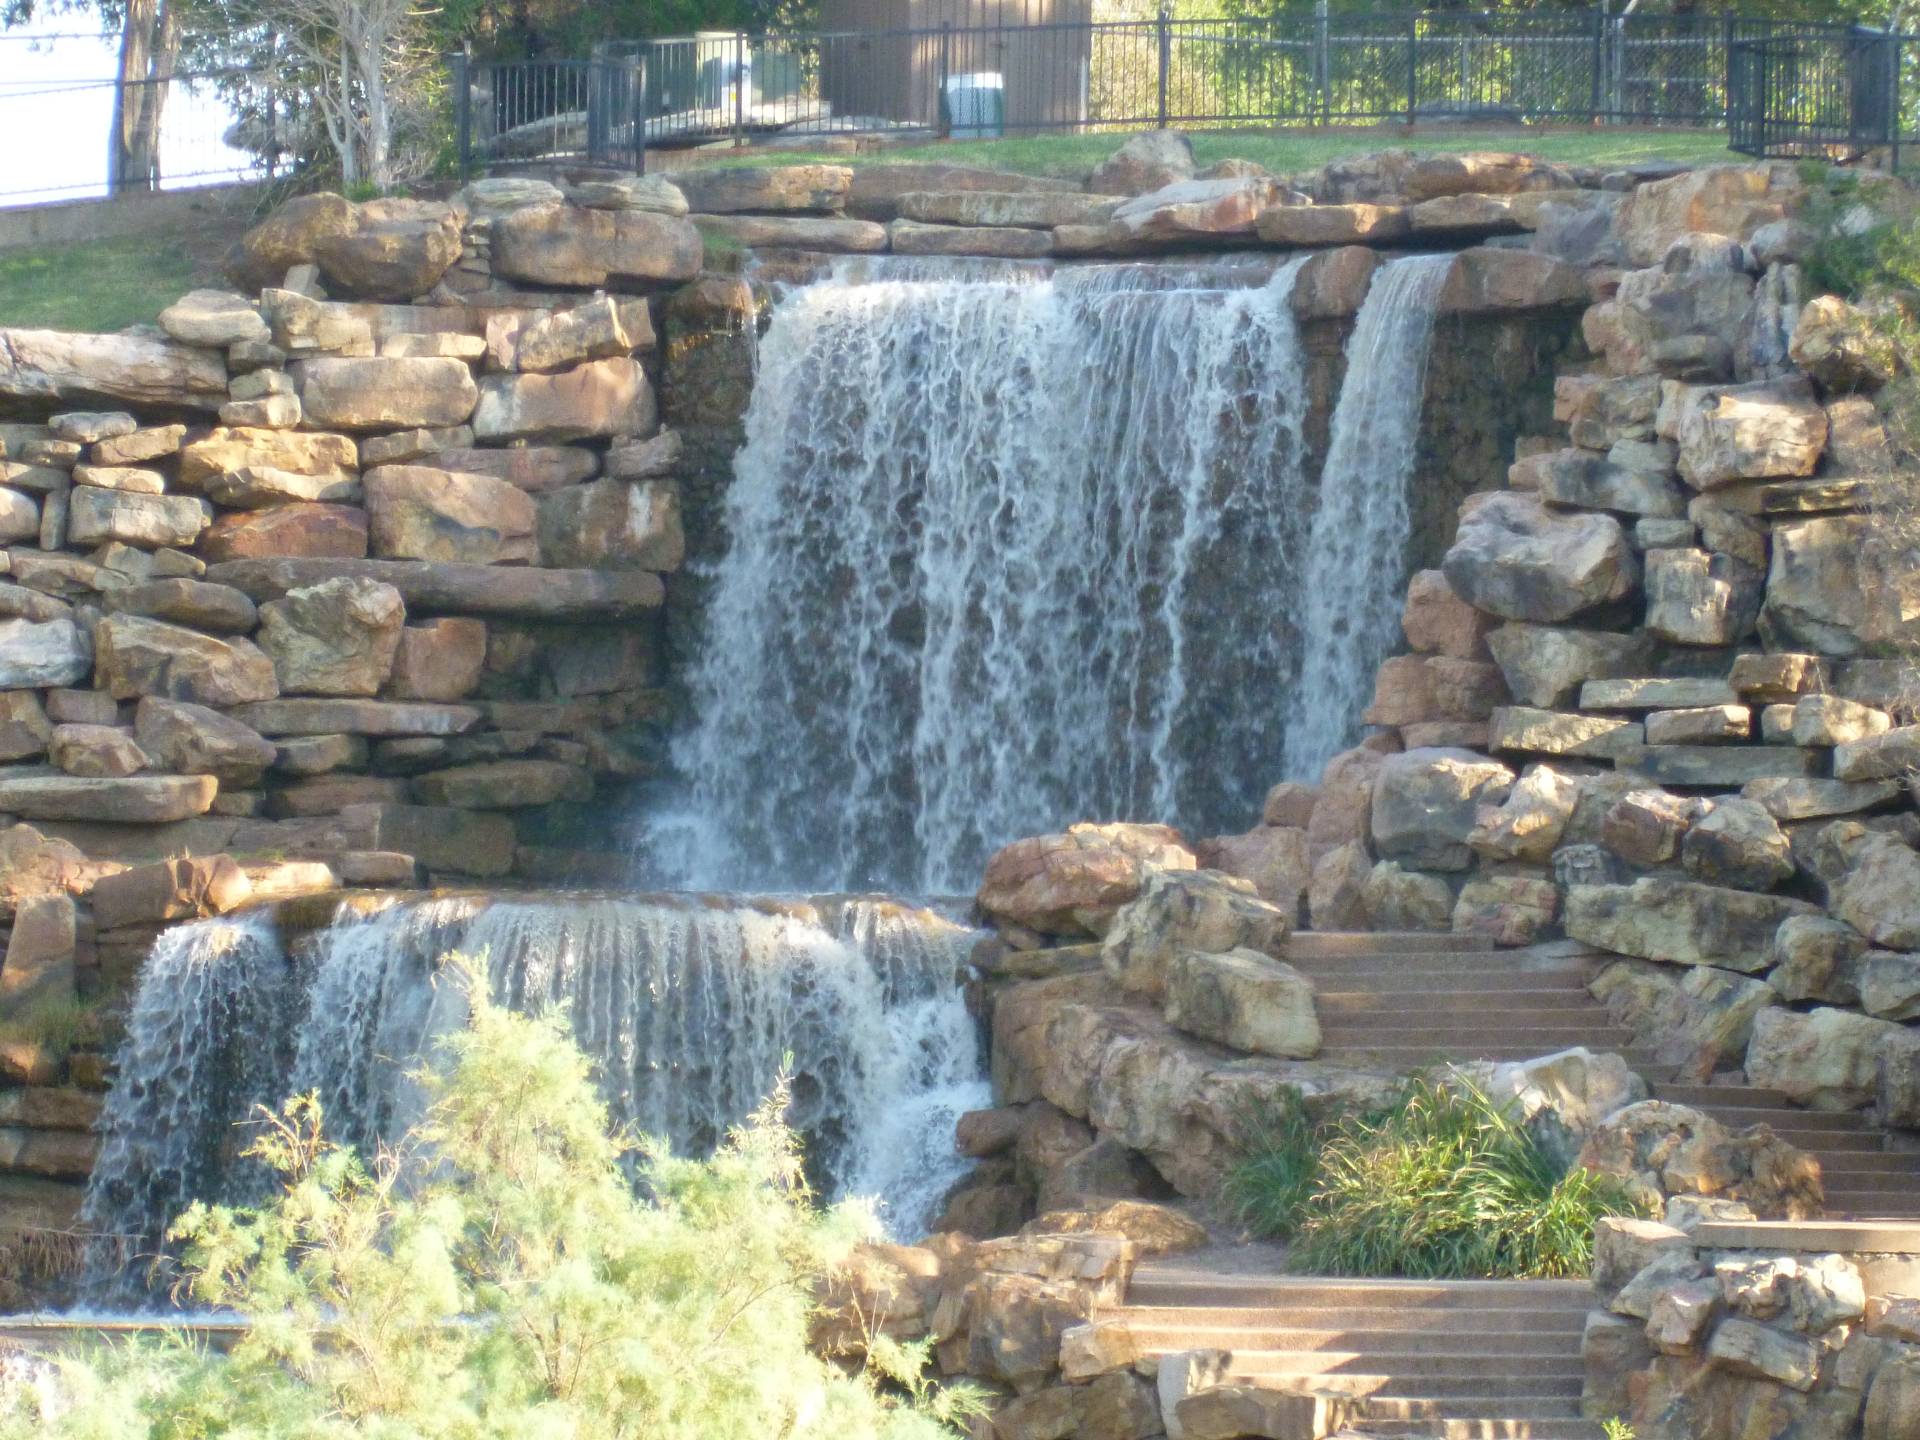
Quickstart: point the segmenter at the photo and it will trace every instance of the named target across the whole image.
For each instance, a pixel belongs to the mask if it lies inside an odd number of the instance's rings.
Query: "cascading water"
[[[1287,712],[1284,771],[1292,779],[1316,779],[1332,756],[1352,741],[1376,671],[1397,643],[1411,516],[1407,487],[1413,471],[1437,301],[1454,257],[1442,254],[1400,258],[1377,270],[1348,343],[1346,377],[1335,410],[1308,546],[1303,629],[1309,640]]]
[[[650,849],[675,882],[726,888],[775,882],[821,888],[876,885],[922,893],[970,890],[986,852],[1009,837],[1085,816],[1226,815],[1243,807],[1234,779],[1272,768],[1272,700],[1288,680],[1297,643],[1290,611],[1310,501],[1303,471],[1305,388],[1290,295],[1301,261],[1049,269],[1037,266],[855,262],[782,300],[760,345],[758,378],[726,511],[731,549],[720,565],[693,689],[698,726],[675,751],[691,793],[679,819],[654,824]]]
[[[1366,684],[1398,631],[1389,599],[1403,578],[1407,499],[1436,292],[1451,256],[1398,259],[1380,269],[1357,324],[1320,505],[1303,453],[1308,390],[1291,295],[1302,260],[1067,267],[939,261],[852,261],[780,301],[759,350],[758,378],[725,511],[731,547],[717,569],[705,640],[692,677],[694,726],[674,751],[688,794],[675,812],[649,821],[652,859],[674,883],[971,890],[987,852],[1009,839],[1087,817],[1174,820],[1201,834],[1245,824],[1253,787],[1283,775],[1310,779],[1355,730]]]
[[[767,1094],[786,1057],[792,1056],[794,1125],[807,1138],[809,1162],[829,1195],[876,1195],[889,1230],[904,1237],[925,1233],[945,1192],[967,1169],[951,1142],[958,1115],[989,1103],[976,1030],[958,985],[975,933],[929,911],[881,900],[762,901],[700,897],[615,898],[561,895],[528,899],[445,898],[395,903],[370,915],[343,910],[333,927],[289,942],[266,913],[186,925],[163,936],[141,976],[83,1215],[89,1232],[110,1237],[95,1258],[96,1291],[126,1290],[137,1277],[122,1257],[154,1247],[167,1222],[193,1198],[246,1201],[262,1179],[238,1154],[254,1107],[313,1090],[321,1096],[329,1137],[362,1149],[397,1138],[417,1115],[419,1098],[408,1078],[441,1032],[465,1017],[458,987],[435,982],[446,953],[485,954],[495,995],[518,1010],[560,1006],[598,1070],[615,1121],[703,1154]]]

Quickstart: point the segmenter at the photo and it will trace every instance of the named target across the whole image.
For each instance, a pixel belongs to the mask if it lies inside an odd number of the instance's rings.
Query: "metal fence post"
[[[1590,107],[1590,118],[1596,122],[1602,119],[1603,80],[1605,39],[1608,20],[1606,9],[1604,5],[1596,9],[1591,61],[1592,67],[1592,81]]]
[[[1314,83],[1317,99],[1315,109],[1323,124],[1330,122],[1332,103],[1331,88],[1330,36],[1329,0],[1315,0],[1315,38]]]
[[[1168,87],[1171,53],[1170,14],[1168,7],[1163,3],[1158,12],[1156,25],[1157,37],[1157,127],[1164,130],[1168,124],[1169,107],[1168,100]]]
[[[455,115],[459,171],[463,181],[470,179],[472,155],[471,115],[470,46],[464,46],[450,57],[453,84],[455,88]]]
[[[949,108],[948,90],[951,68],[951,50],[953,27],[951,20],[942,20],[939,53],[938,86],[935,97],[936,111],[936,134],[943,140],[951,137],[952,119]]]
[[[1889,173],[1897,177],[1899,173],[1900,145],[1902,117],[1901,102],[1901,68],[1903,36],[1895,21],[1890,18],[1888,38],[1889,64]]]
[[[630,94],[628,106],[632,128],[631,144],[634,174],[641,175],[646,174],[646,128],[647,116],[646,95],[648,70],[646,48],[636,51],[629,76]]]
[[[746,54],[746,37],[744,31],[735,31],[735,61],[733,74],[735,99],[734,112],[734,141],[736,149],[744,145],[745,125],[745,112],[747,81],[745,70]]]
[[[1732,100],[1731,96],[1732,84],[1733,49],[1735,33],[1734,16],[1731,8],[1722,12],[1723,95],[1722,116],[1722,126],[1729,125],[1731,120]]]
[[[1410,128],[1414,125],[1417,102],[1417,33],[1419,18],[1418,13],[1408,16],[1407,56],[1407,114],[1406,123]]]

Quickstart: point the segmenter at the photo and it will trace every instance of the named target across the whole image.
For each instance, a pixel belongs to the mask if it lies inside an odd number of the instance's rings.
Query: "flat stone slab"
[[[384,581],[400,591],[410,613],[439,611],[471,615],[534,616],[548,618],[622,618],[654,609],[664,602],[664,584],[658,575],[647,571],[609,571],[302,557],[298,558],[236,560],[210,566],[208,581],[234,587],[258,602],[277,599],[293,589],[344,576]]]
[[[1752,515],[1799,515],[1858,511],[1869,507],[1876,482],[1875,477],[1836,477],[1804,480],[1769,481],[1720,488],[1712,493],[1713,504],[1722,508]]]
[[[1677,745],[1669,746],[1623,746],[1613,754],[1617,771],[1666,784],[1689,786],[1740,787],[1756,780],[1778,777],[1792,778],[1813,776],[1820,762],[1812,752],[1781,746]]]
[[[1782,1251],[1920,1255],[1920,1223],[1885,1220],[1839,1221],[1796,1221],[1702,1222],[1690,1232],[1696,1246],[1715,1249],[1758,1249]]]
[[[480,711],[471,706],[423,702],[396,702],[356,699],[295,699],[289,698],[242,705],[230,712],[233,718],[267,736],[354,734],[372,736],[444,736],[464,733],[480,721]]]
[[[1739,704],[1739,697],[1728,681],[1686,677],[1623,678],[1586,681],[1581,688],[1580,705],[1583,710],[1680,709]]]
[[[0,811],[31,821],[91,821],[136,824],[165,824],[202,815],[211,807],[219,786],[212,776],[135,776],[116,778],[82,778],[34,767],[0,770]]]
[[[1890,779],[1857,782],[1825,779],[1779,778],[1751,781],[1742,792],[1744,797],[1758,801],[1776,820],[1789,821],[1822,818],[1856,813],[1898,800],[1904,792],[1900,783]]]

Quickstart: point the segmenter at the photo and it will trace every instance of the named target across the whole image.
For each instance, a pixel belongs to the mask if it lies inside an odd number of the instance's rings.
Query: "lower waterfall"
[[[1272,779],[1315,778],[1326,755],[1357,733],[1357,694],[1398,635],[1380,600],[1404,581],[1406,502],[1436,290],[1451,256],[1400,258],[1379,268],[1354,338],[1325,483],[1309,472],[1307,368],[1292,301],[1304,257],[1068,267],[938,260],[851,260],[779,299],[758,351],[757,377],[724,513],[730,548],[713,569],[704,636],[690,678],[692,724],[673,754],[685,793],[646,822],[648,855],[665,883],[712,888],[883,888],[919,894],[971,891],[986,855],[1009,839],[1085,818],[1167,820],[1201,835],[1245,827]]]
[[[464,1020],[459,987],[434,983],[441,958],[452,951],[485,957],[496,997],[521,1011],[559,1005],[597,1068],[615,1122],[671,1141],[677,1150],[705,1154],[766,1095],[788,1056],[793,1079],[791,1122],[805,1137],[811,1171],[828,1196],[874,1196],[891,1234],[920,1236],[968,1165],[952,1145],[957,1116],[990,1103],[977,1031],[959,986],[976,933],[927,910],[877,899],[764,900],[690,895],[629,898],[558,895],[524,898],[452,897],[396,901],[366,914],[347,904],[329,928],[287,937],[266,911],[181,926],[162,935],[142,974],[101,1127],[102,1147],[85,1199],[83,1227],[98,1236],[91,1287],[97,1295],[132,1294],[139,1276],[127,1255],[154,1253],[167,1223],[192,1200],[256,1199],[263,1176],[239,1155],[254,1108],[313,1090],[321,1096],[329,1138],[362,1150],[402,1134],[419,1111],[409,1078],[441,1032]]]

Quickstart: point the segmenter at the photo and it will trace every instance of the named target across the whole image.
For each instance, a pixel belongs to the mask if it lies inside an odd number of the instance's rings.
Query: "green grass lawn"
[[[109,332],[153,320],[159,311],[195,285],[218,283],[215,256],[227,238],[160,233],[0,251],[0,326]]]
[[[1508,150],[1526,152],[1553,161],[1611,167],[1659,159],[1700,163],[1735,160],[1723,131],[1645,129],[1634,127],[1418,129],[1386,125],[1353,129],[1190,132],[1196,159],[1202,167],[1230,158],[1252,160],[1278,175],[1311,169],[1337,158],[1388,148],[1409,148],[1420,151]],[[1124,142],[1125,134],[1117,132],[983,141],[953,141],[898,147],[852,156],[777,150],[699,151],[697,163],[772,165],[807,159],[856,166],[931,160],[1042,175],[1083,176]]]

